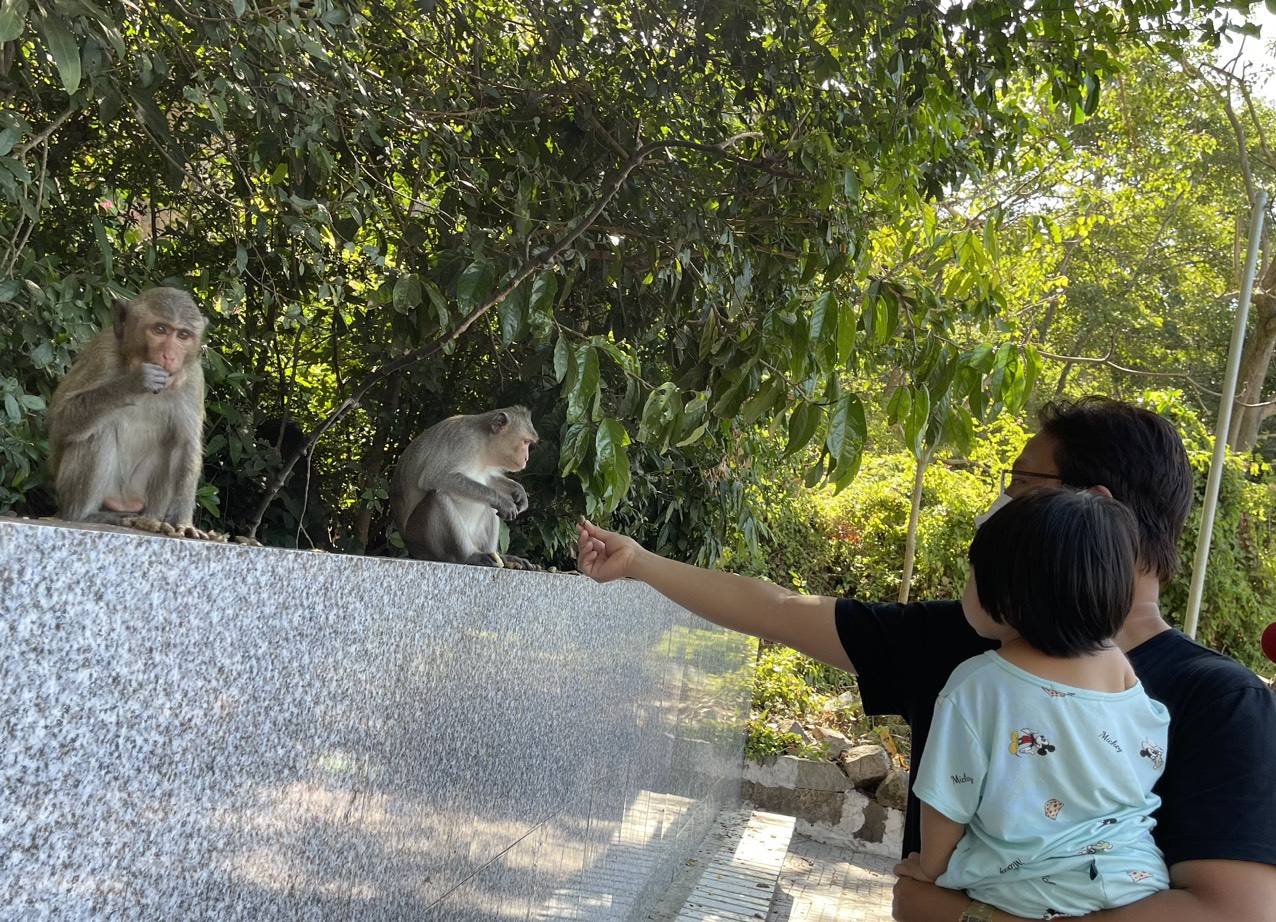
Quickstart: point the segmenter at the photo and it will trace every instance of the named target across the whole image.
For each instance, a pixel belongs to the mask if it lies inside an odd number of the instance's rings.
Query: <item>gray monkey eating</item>
[[[188,293],[174,288],[154,288],[129,301],[115,300],[113,328],[100,333],[81,351],[53,395],[49,412],[50,465],[61,517],[70,521],[116,524],[141,516],[179,527],[192,525],[203,448],[204,378],[200,362],[202,341],[207,322]]]
[[[500,520],[512,521],[529,506],[525,489],[506,474],[523,470],[538,438],[526,407],[514,406],[482,414],[454,416],[435,424],[412,441],[399,460],[391,481],[390,512],[411,556],[415,559],[486,566],[531,569],[534,565],[521,558],[498,554]]]

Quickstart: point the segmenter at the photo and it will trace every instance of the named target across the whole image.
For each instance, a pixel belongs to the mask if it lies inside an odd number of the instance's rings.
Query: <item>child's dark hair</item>
[[[1050,656],[1074,657],[1100,650],[1121,628],[1132,604],[1138,557],[1138,525],[1132,512],[1124,504],[1099,493],[1044,486],[1008,503],[979,528],[968,553],[981,605],[992,619],[1015,629],[1031,646]]]

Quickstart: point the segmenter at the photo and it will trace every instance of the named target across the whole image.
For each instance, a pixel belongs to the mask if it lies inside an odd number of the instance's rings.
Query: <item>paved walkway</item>
[[[880,856],[842,846],[827,845],[795,833],[789,844],[766,922],[890,922],[894,858]],[[750,815],[748,807],[736,812],[726,812],[720,816],[695,855],[668,885],[646,917],[645,922],[675,922],[705,870],[719,853],[731,854]],[[763,920],[759,912],[754,918]]]
[[[795,835],[790,845],[767,922],[890,922],[894,859],[851,850],[845,847],[828,845]]]

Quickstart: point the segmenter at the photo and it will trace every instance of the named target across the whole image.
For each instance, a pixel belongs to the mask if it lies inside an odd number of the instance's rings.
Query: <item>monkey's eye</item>
[[[168,332],[167,326],[163,324],[156,324],[153,328],[153,333],[158,336],[166,336]]]
[[[178,338],[182,340],[188,340],[192,338],[192,332],[188,330],[183,329],[178,331]]]

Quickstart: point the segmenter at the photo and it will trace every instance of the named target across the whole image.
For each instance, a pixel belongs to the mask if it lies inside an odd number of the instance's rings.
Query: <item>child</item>
[[[1169,886],[1167,869],[1150,833],[1159,798],[1151,792],[1164,765],[1168,720],[1166,708],[1147,697],[1123,654],[1109,642],[1130,611],[1136,571],[1137,527],[1131,511],[1102,493],[1043,487],[1009,503],[980,527],[968,553],[972,571],[963,599],[964,614],[977,633],[1002,645],[956,667],[936,703],[929,741],[917,772],[915,791],[922,803],[920,868],[925,878],[1020,917],[1050,919],[1124,905]]]

